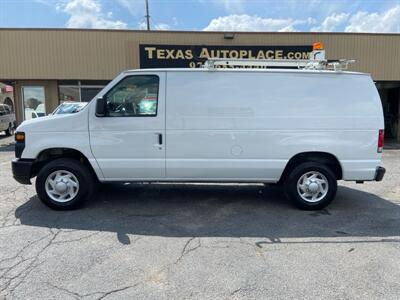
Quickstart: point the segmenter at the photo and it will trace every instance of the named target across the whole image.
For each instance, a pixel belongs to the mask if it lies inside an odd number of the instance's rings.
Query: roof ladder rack
[[[330,70],[339,71],[346,70],[349,64],[356,61],[352,59],[342,59],[329,61],[325,59],[325,50],[313,50],[310,55],[311,59],[246,59],[233,59],[213,58],[207,59],[203,66],[203,67],[211,70],[218,68],[258,68],[262,69],[275,68],[292,68],[312,70]]]

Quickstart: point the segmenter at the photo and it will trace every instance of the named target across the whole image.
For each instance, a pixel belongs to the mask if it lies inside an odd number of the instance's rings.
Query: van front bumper
[[[386,169],[382,167],[378,167],[376,168],[375,177],[375,181],[382,181],[383,178],[386,171]]]
[[[30,179],[33,172],[32,173],[33,168],[34,160],[31,160],[21,159],[16,158],[12,160],[12,171],[14,179],[18,182],[22,184],[31,184]]]

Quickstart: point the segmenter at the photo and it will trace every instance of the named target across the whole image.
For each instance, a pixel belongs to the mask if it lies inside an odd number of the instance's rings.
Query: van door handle
[[[159,145],[162,145],[163,143],[162,134],[160,133],[158,133],[158,141]]]
[[[157,137],[157,144],[153,145],[160,150],[164,149],[163,148],[163,140],[162,133],[156,133]]]

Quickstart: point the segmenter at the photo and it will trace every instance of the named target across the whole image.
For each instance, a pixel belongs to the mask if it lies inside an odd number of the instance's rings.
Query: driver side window
[[[155,75],[135,75],[126,77],[111,89],[105,96],[106,104],[106,116],[113,117],[124,117],[147,116],[156,116],[157,114],[158,93],[159,85],[159,77]]]

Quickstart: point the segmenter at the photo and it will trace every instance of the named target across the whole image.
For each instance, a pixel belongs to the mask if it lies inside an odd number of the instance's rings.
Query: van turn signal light
[[[19,132],[15,133],[15,141],[18,142],[24,142],[25,140],[25,134],[22,132]]]

